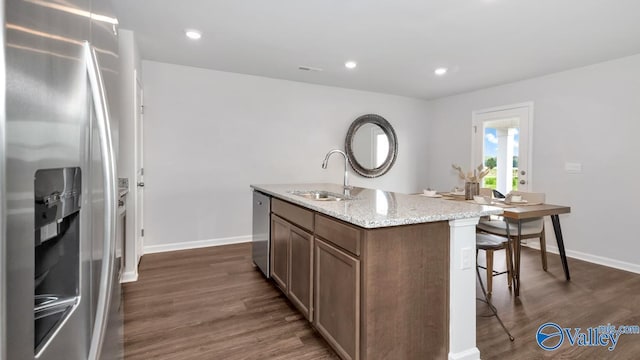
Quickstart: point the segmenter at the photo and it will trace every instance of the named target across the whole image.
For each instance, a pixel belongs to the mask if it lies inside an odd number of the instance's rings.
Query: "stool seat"
[[[478,249],[485,250],[499,250],[505,247],[506,238],[499,236],[491,234],[483,233],[476,233],[476,245]]]

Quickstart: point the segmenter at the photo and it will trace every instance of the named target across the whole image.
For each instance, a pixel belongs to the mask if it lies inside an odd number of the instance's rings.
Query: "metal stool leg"
[[[514,338],[504,324],[499,316],[497,312],[497,309],[493,306],[488,297],[483,283],[481,279],[479,270],[477,266],[476,267],[476,271],[478,280],[480,284],[482,292],[483,292],[484,299],[477,298],[477,300],[481,301],[486,303],[500,324],[511,341],[514,341]]]

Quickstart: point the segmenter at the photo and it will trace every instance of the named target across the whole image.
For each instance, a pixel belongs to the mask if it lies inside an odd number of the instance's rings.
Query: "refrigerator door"
[[[104,205],[101,209],[94,207],[93,229],[98,228],[101,224],[102,236],[94,231],[93,244],[94,249],[99,247],[99,252],[94,252],[93,283],[94,289],[98,289],[95,301],[95,318],[93,328],[93,335],[89,355],[90,360],[101,358],[104,345],[109,339],[106,335],[112,308],[112,297],[119,288],[117,273],[115,267],[115,242],[116,232],[117,202],[116,167],[111,138],[109,111],[104,84],[96,54],[95,48],[89,43],[85,42],[85,56],[89,80],[96,117],[96,129],[93,142],[95,151],[91,153],[100,155],[92,157],[92,164],[101,166],[99,170],[97,166],[93,166],[95,173],[101,173],[103,187],[96,186],[95,188],[103,193],[95,193],[94,197],[103,196]],[[101,182],[94,178],[97,185]],[[95,239],[102,239],[97,243]],[[102,215],[96,218],[97,213]]]
[[[106,143],[111,145],[111,166],[109,184],[104,185],[115,192],[108,198],[114,202],[109,208],[110,239],[108,280],[109,292],[109,301],[105,303],[104,324],[96,324],[97,328],[104,325],[102,339],[99,348],[95,348],[97,358],[112,360],[122,359],[124,355],[123,346],[123,319],[122,296],[120,283],[121,259],[113,258],[123,252],[116,252],[116,245],[117,199],[116,165],[118,144],[118,127],[121,108],[117,94],[120,75],[118,49],[117,21],[111,5],[111,1],[94,1],[92,3],[92,13],[99,15],[91,19],[91,44],[99,75],[104,109],[107,118],[105,130],[110,131],[111,140]],[[103,271],[107,271],[105,266],[99,260],[94,263],[93,281],[94,287],[99,284]],[[102,293],[95,291],[93,299],[99,311],[96,295]],[[99,139],[94,139],[94,148]],[[93,339],[97,347],[97,337]],[[94,241],[94,246],[101,246]],[[97,289],[104,290],[100,285]],[[106,281],[103,286],[108,286]]]
[[[106,324],[116,317],[109,317],[109,305],[120,302],[100,295],[119,291],[114,269],[112,255],[110,237],[115,233],[108,214],[115,213],[115,165],[111,139],[104,138],[104,120],[98,119],[105,109],[95,111],[87,74],[85,41],[91,39],[95,22],[106,22],[100,29],[110,29],[111,45],[115,42],[115,18],[94,16],[105,1],[91,0],[75,0],[71,2],[5,0],[3,4],[5,24],[5,43],[6,103],[3,109],[7,117],[0,125],[1,134],[6,142],[0,163],[5,162],[6,169],[0,209],[6,228],[6,262],[0,272],[6,278],[6,312],[4,332],[0,329],[7,359],[87,359],[90,353],[99,358],[105,346],[92,346],[92,338],[101,340],[93,343],[104,344]],[[45,200],[36,197],[36,179],[38,170],[77,169],[81,177],[79,208],[71,222],[76,221],[79,241],[76,258],[70,262],[51,256],[38,256],[37,246],[51,241],[68,229],[64,222],[40,223],[36,221],[36,209]],[[63,316],[61,322],[50,327],[51,333],[37,335],[37,317],[50,314],[46,295],[38,298],[38,289],[49,267],[53,269],[60,267],[71,268],[76,265],[78,271],[77,298],[70,311]],[[97,47],[97,51],[117,60],[117,47]],[[100,69],[114,79],[119,75],[117,67]],[[61,195],[52,189],[47,201],[51,205]],[[68,254],[69,245],[65,246],[58,254]],[[92,280],[101,278],[105,268],[108,280]],[[118,358],[117,353],[104,358]],[[106,157],[112,158],[108,164],[104,163]],[[101,323],[93,329],[99,318]]]

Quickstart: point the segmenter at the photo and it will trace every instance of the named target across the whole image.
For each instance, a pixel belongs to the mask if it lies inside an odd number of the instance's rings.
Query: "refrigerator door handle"
[[[116,205],[116,180],[115,162],[110,127],[110,120],[104,84],[100,71],[98,60],[94,49],[89,42],[85,40],[84,45],[87,70],[98,127],[104,180],[104,201],[105,211],[104,242],[99,294],[88,359],[92,360],[99,359],[101,353],[108,320],[108,312],[111,298],[112,278],[111,274],[114,266],[114,252],[117,210]]]

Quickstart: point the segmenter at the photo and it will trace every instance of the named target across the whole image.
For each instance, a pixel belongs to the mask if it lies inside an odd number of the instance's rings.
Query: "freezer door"
[[[36,244],[35,199],[35,173],[41,169],[79,168],[85,185],[89,172],[89,99],[82,41],[90,36],[90,22],[87,16],[80,15],[78,11],[64,11],[64,4],[58,2],[5,0],[5,24],[6,122],[6,151],[1,152],[6,162],[6,192],[2,198],[6,211],[6,272],[7,289],[6,304],[6,345],[7,359],[31,359],[35,357],[35,249]],[[86,359],[89,350],[91,331],[90,306],[90,278],[91,250],[90,245],[91,215],[88,204],[92,201],[87,186],[83,186],[80,198],[81,209],[77,214],[80,243],[78,258],[63,266],[79,268],[79,302],[63,325],[59,327],[47,346],[42,347],[39,359]],[[91,10],[90,0],[74,0],[73,9]]]

